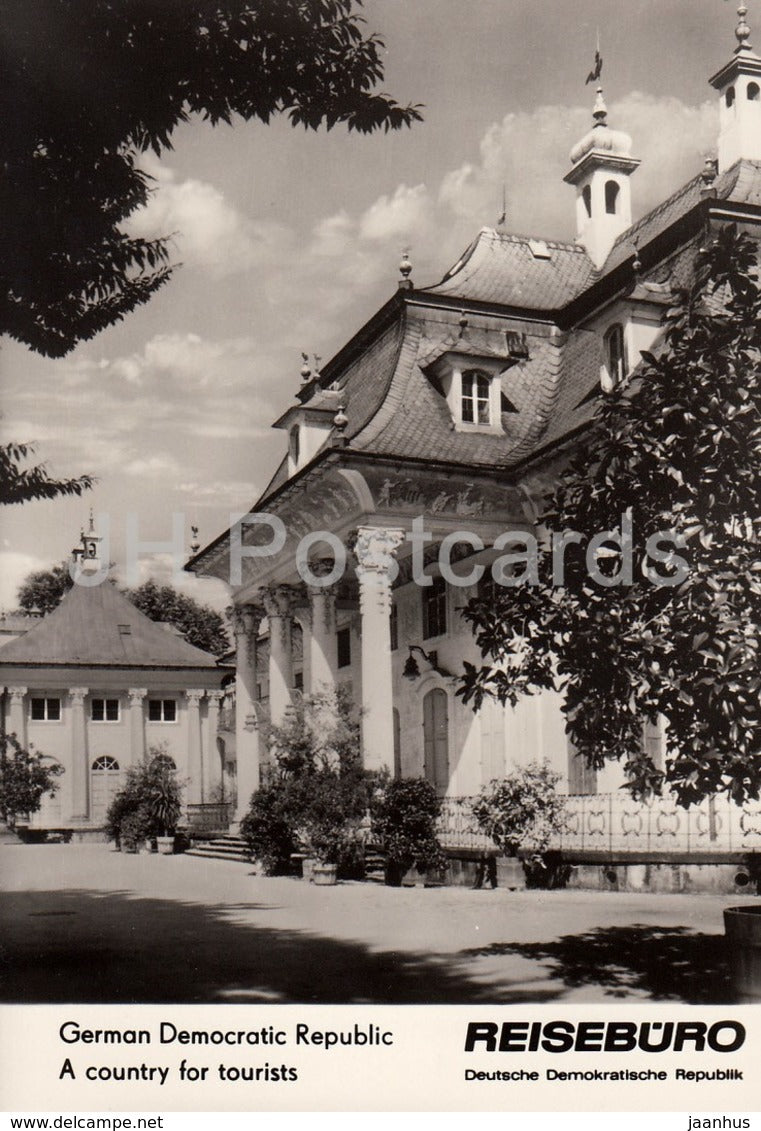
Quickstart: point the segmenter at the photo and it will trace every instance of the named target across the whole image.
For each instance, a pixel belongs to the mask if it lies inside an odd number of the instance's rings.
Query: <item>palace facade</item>
[[[646,806],[630,801],[617,764],[594,774],[569,749],[558,694],[545,693],[508,708],[489,702],[476,714],[454,694],[464,660],[479,664],[480,655],[460,609],[479,591],[488,595],[489,571],[504,531],[536,531],[543,497],[572,452],[587,440],[598,398],[621,381],[659,340],[662,315],[673,290],[688,280],[696,251],[712,228],[733,222],[761,236],[761,57],[754,52],[741,7],[735,52],[711,80],[721,108],[717,158],[690,172],[682,188],[635,222],[631,194],[638,164],[630,138],[610,125],[601,87],[597,91],[590,131],[572,148],[566,182],[575,200],[577,239],[571,244],[516,234],[503,226],[482,229],[439,284],[417,287],[405,256],[398,290],[317,375],[305,368],[295,403],[275,423],[288,441],[282,462],[245,520],[195,555],[186,568],[233,584],[236,655],[238,818],[244,812],[270,756],[259,734],[262,720],[282,721],[295,694],[346,684],[360,710],[364,765],[429,778],[444,800],[446,835],[452,851],[481,843],[469,827],[465,799],[512,766],[547,758],[561,775],[569,799],[567,828],[556,846],[586,879],[599,884],[643,886],[662,868],[685,865],[666,882],[687,887],[707,867],[717,883],[742,886],[752,881],[748,861],[761,847],[761,816],[757,808],[735,809],[722,797],[686,812],[664,799]],[[650,726],[642,736],[656,760],[660,757],[660,731]],[[441,566],[451,559],[454,581]]]

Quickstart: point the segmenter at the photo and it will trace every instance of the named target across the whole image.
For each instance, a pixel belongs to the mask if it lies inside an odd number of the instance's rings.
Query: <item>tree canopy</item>
[[[34,451],[33,445],[12,442],[0,446],[0,504],[14,504],[40,499],[49,499],[64,495],[81,495],[83,491],[90,488],[94,482],[91,476],[85,475],[74,479],[58,480],[51,478],[44,464],[23,467],[23,463]]]
[[[361,133],[399,128],[421,118],[417,106],[403,106],[375,89],[383,79],[382,39],[364,32],[359,0],[39,0],[4,0],[0,48],[2,136],[0,143],[0,274],[0,330],[43,354],[58,358],[148,300],[170,277],[167,239],[145,240],[125,235],[124,222],[149,196],[152,180],[139,168],[140,154],[150,149],[158,155],[171,148],[174,129],[195,114],[214,125],[240,119],[267,122],[280,113],[309,130],[341,124]]]
[[[55,794],[58,788],[57,778],[63,773],[63,767],[55,762],[44,761],[39,752],[24,749],[14,735],[1,735],[0,740],[0,817],[13,827],[18,817],[39,811],[43,796]]]
[[[487,693],[506,703],[553,686],[564,688],[567,731],[580,756],[599,769],[609,758],[622,761],[631,791],[640,797],[668,787],[683,806],[724,791],[739,803],[758,796],[761,783],[761,566],[758,549],[761,521],[761,297],[757,244],[729,224],[706,236],[706,246],[697,253],[693,284],[675,295],[665,318],[663,341],[654,353],[645,353],[631,379],[600,400],[594,430],[560,480],[543,520],[548,535],[579,531],[582,544],[566,553],[563,584],[554,579],[552,546],[541,543],[534,580],[526,570],[509,589],[495,586],[496,597],[472,601],[466,612],[486,661],[480,668],[467,664],[459,693],[477,705]],[[665,719],[664,765],[656,765],[642,744],[643,723]],[[597,581],[590,574],[590,542],[598,534],[604,535],[591,559],[599,565]],[[629,523],[632,536],[619,537]]]

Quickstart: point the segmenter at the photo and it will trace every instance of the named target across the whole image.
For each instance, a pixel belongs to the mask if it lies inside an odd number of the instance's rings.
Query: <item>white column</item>
[[[22,747],[26,749],[26,709],[25,698],[28,688],[19,686],[9,686],[8,691],[10,698],[7,733],[14,734]]]
[[[187,698],[188,769],[187,802],[193,804],[203,803],[204,798],[203,768],[201,734],[200,703],[206,692],[202,689],[191,689],[184,691]]]
[[[292,657],[292,591],[286,586],[278,586],[261,592],[269,626],[270,657],[269,664],[269,702],[271,723],[276,726],[281,725],[292,702],[291,692],[293,684]]]
[[[217,743],[220,706],[224,693],[220,691],[207,692],[208,704],[208,712],[206,732],[207,739],[203,753],[203,765],[204,797],[206,802],[219,799],[219,788],[222,778],[222,767]]]
[[[82,687],[69,689],[72,715],[71,734],[72,800],[72,817],[76,820],[86,820],[89,815],[89,772],[86,727],[85,702],[89,689]]]
[[[357,564],[356,573],[359,582],[361,623],[362,716],[361,722],[363,763],[366,769],[376,770],[386,767],[393,773],[394,758],[392,657],[390,627],[391,599],[391,574],[395,553],[404,538],[404,532],[399,529],[360,527],[354,549]]]
[[[247,604],[233,610],[232,620],[236,643],[236,703],[235,707],[237,800],[235,822],[239,822],[248,812],[252,795],[260,786],[260,754],[256,710],[256,674],[257,638],[264,611],[259,605]]]
[[[144,700],[147,695],[147,688],[128,688],[129,705],[130,757],[130,766],[138,766],[145,758]]]
[[[311,604],[311,632],[309,637],[310,679],[308,689],[312,694],[321,689],[333,689],[335,685],[335,655],[336,647],[335,586],[323,587],[310,586],[308,590]]]

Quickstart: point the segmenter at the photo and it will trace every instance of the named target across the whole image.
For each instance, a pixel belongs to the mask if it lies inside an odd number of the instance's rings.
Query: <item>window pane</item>
[[[392,604],[390,619],[390,644],[392,652],[398,650],[398,607],[394,604]]]
[[[91,719],[94,721],[103,721],[104,717],[104,700],[101,698],[94,698],[91,702]]]
[[[176,704],[174,700],[163,700],[164,712],[164,721],[169,722],[174,722],[176,719]]]
[[[342,668],[350,666],[351,662],[351,640],[349,628],[345,628],[338,631],[336,636],[337,646],[337,664],[338,668]]]
[[[148,716],[150,721],[161,721],[162,717],[162,702],[159,700],[149,700],[149,705]]]
[[[47,718],[50,720],[56,721],[60,720],[60,699],[56,698],[47,699]]]
[[[31,718],[34,720],[45,720],[45,700],[41,698],[33,698],[31,701]]]
[[[473,399],[467,396],[463,396],[462,401],[462,421],[471,423],[474,422],[474,406]]]
[[[106,709],[105,716],[108,721],[118,721],[119,715],[119,703],[118,699],[107,699],[105,705]]]
[[[423,590],[423,634],[425,639],[441,635],[446,632],[446,584],[442,578],[435,578],[432,586]]]

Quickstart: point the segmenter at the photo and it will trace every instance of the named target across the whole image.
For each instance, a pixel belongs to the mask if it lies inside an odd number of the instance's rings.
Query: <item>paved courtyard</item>
[[[613,1002],[620,999],[731,1002],[723,935],[722,908],[753,901],[754,897],[488,890],[387,888],[377,884],[345,883],[332,888],[315,887],[297,879],[258,877],[248,865],[200,858],[122,855],[105,845],[0,846],[0,1000],[7,1002],[141,1002],[146,1003],[283,1002],[326,1003]]]

